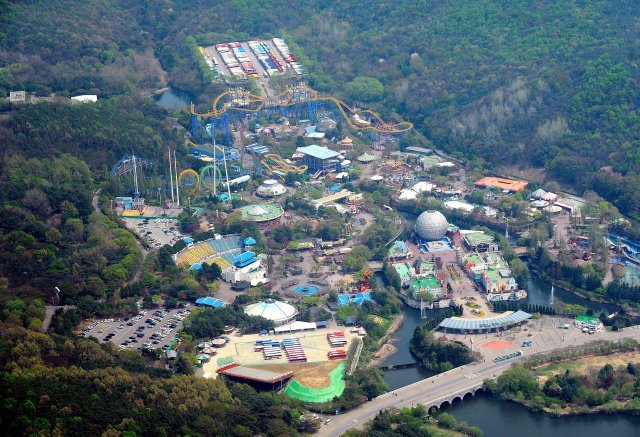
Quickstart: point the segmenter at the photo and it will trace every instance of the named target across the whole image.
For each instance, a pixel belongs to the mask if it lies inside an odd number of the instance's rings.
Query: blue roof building
[[[347,294],[338,294],[337,305],[342,306],[347,305],[353,303],[353,304],[362,305],[366,301],[372,301],[370,292],[363,292],[365,293]]]
[[[195,304],[198,306],[204,306],[214,308],[219,308],[224,306],[225,304],[224,302],[218,299],[211,297],[203,297],[205,298],[200,298],[196,300]]]
[[[241,268],[249,265],[256,261],[256,255],[255,253],[250,251],[246,251],[234,259],[234,265]]]

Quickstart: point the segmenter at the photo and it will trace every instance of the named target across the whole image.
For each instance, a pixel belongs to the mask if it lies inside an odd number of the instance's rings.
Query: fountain
[[[551,288],[550,301],[550,305],[553,305],[554,303],[554,285],[552,284]]]
[[[319,288],[313,285],[304,284],[306,285],[300,285],[293,290],[297,293],[303,294],[308,296],[309,295],[316,293],[318,289]]]

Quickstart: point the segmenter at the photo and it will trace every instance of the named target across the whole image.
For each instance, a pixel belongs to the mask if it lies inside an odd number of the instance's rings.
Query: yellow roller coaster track
[[[190,187],[187,189],[190,194],[193,194],[197,192],[200,186],[200,176],[195,170],[191,169],[185,169],[179,174],[178,179],[178,186]],[[189,185],[185,184],[184,179],[186,176],[195,177],[195,182]]]
[[[382,133],[402,133],[413,129],[413,123],[405,121],[393,124],[385,122],[377,112],[369,110],[357,110],[350,107],[343,101],[331,96],[320,96],[317,91],[304,85],[293,86],[272,99],[263,98],[242,90],[231,90],[224,92],[216,97],[213,102],[212,111],[205,113],[196,113],[194,103],[191,104],[191,114],[200,117],[219,117],[230,110],[249,112],[258,112],[267,105],[280,106],[289,106],[300,103],[323,101],[328,101],[335,104],[350,127],[355,130],[371,130]],[[375,122],[366,121],[359,115],[369,115]],[[222,100],[227,97],[231,97],[231,102],[224,103]]]
[[[270,153],[264,155],[264,158],[260,160],[261,164],[271,173],[277,170],[287,173],[303,174],[308,168],[308,165],[295,166],[297,165],[290,164],[285,161],[277,154]]]

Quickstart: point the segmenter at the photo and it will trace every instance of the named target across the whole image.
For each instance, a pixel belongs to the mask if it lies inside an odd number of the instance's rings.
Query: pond
[[[175,88],[169,88],[168,90],[154,97],[155,102],[160,106],[170,111],[178,109],[187,109],[192,101],[194,101],[194,97],[189,93],[185,91]]]

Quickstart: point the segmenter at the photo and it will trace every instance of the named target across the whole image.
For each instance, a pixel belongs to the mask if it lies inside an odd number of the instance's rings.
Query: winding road
[[[133,231],[132,234],[136,237],[136,241],[142,255],[142,259],[133,277],[126,284],[122,285],[125,286],[139,281],[142,275],[144,265],[144,261],[146,257],[149,252],[144,246],[137,235]],[[94,194],[92,198],[92,205],[95,212],[99,214],[103,214],[99,204],[99,198],[101,190],[102,189],[98,189]]]

